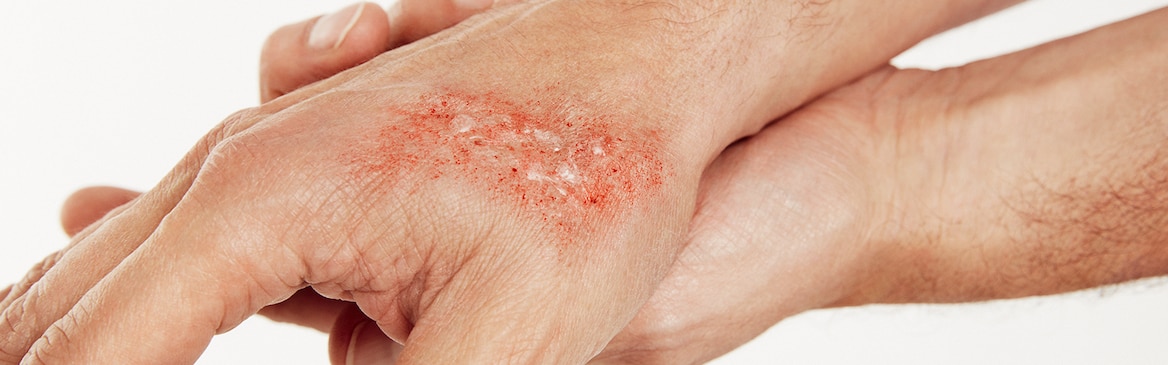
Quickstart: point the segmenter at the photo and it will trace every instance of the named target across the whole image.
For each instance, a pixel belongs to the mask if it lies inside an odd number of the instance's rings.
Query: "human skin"
[[[1090,196],[1124,196],[1131,191],[1096,192],[1071,185],[1066,192],[1031,193],[1021,169],[1041,171],[1064,157],[1074,158],[1075,138],[1098,136],[1082,128],[1106,119],[1116,131],[1155,129],[1164,124],[1163,48],[1164,31],[1155,31],[1168,15],[1163,11],[1018,54],[939,72],[885,69],[835,92],[724,152],[706,172],[688,245],[650,303],[605,351],[611,363],[616,357],[629,363],[694,363],[715,356],[789,314],[824,306],[873,302],[953,302],[1048,294],[1163,274],[1168,266],[1162,233],[1143,231],[1086,240],[1074,229],[1055,229],[1031,221],[1036,214],[1012,206],[1055,198],[1055,202],[1094,207],[1137,201],[1147,222],[1125,219],[1124,224],[1141,225],[1164,218],[1154,211],[1166,202],[1153,195],[1098,201]],[[350,343],[348,331],[369,321],[347,303],[302,295],[299,299],[268,308],[275,318],[328,330],[333,322],[334,363],[385,363],[401,349],[376,331]],[[1155,135],[1129,145],[1122,154],[1075,160],[1085,166],[1114,165],[1105,173],[1060,168],[1044,177],[1043,184],[1052,187],[1109,180],[1115,186],[1139,186],[1153,194],[1164,191],[1160,176],[1144,174],[1147,164],[1128,164],[1156,154]],[[947,131],[1021,130],[1015,138],[1032,142],[1034,129],[1060,124],[1075,132],[1037,148],[1042,153],[1021,158],[1026,165],[1002,171],[982,189],[961,188],[940,194],[940,184],[929,183],[982,172],[986,167],[1017,164],[1021,144],[977,137],[983,133],[961,133],[946,138]],[[896,216],[981,222],[979,233],[1009,231],[1014,236],[979,240],[968,232],[923,245],[921,237],[937,233],[880,229],[894,226],[878,219],[862,220],[865,205],[901,206]],[[957,154],[975,158],[929,159],[943,154],[885,150],[895,139],[917,147],[938,139],[981,152],[1002,148],[989,156]],[[79,223],[88,211],[112,208],[125,191],[101,189],[81,191],[72,199],[86,209],[67,209]],[[881,181],[900,190],[926,194],[882,194],[886,200],[865,194],[859,181]],[[1033,257],[1054,258],[1069,254],[1084,262],[1050,274],[1054,264]],[[946,166],[894,177],[894,162],[903,166]],[[1130,143],[1131,134],[1113,133],[1110,138],[1090,138],[1092,143]],[[994,200],[1010,206],[969,207],[968,200]],[[1085,212],[1068,209],[1050,221],[1075,219]],[[283,38],[279,31],[269,43],[301,44],[299,38]],[[1003,276],[1002,266],[1034,275]],[[950,201],[916,200],[917,196],[961,198]],[[860,232],[886,232],[864,242]],[[287,82],[265,73],[269,85]],[[348,362],[342,356],[352,353],[367,355]],[[264,53],[267,58],[293,60],[276,53]],[[983,261],[986,266],[968,267],[969,260]],[[990,199],[985,196],[1021,196],[1026,198]],[[1087,172],[1094,180],[1074,177]],[[962,206],[948,212],[940,206]],[[857,247],[883,247],[867,252]],[[1132,213],[1109,212],[1121,218]],[[872,273],[871,268],[896,268]],[[972,250],[985,256],[967,257]],[[939,258],[921,263],[922,256]],[[1032,108],[1034,114],[1016,114]],[[1109,62],[1118,54],[1122,62]]]
[[[502,8],[457,29],[406,47],[359,68],[233,118],[211,134],[158,187],[79,236],[65,253],[51,259],[5,299],[5,323],[14,329],[2,346],[7,354],[19,356],[32,345],[26,362],[191,362],[214,333],[226,330],[248,315],[306,285],[330,296],[355,300],[387,333],[407,343],[402,362],[582,362],[596,353],[631,318],[672,263],[693,205],[702,168],[726,145],[810,97],[934,31],[970,15],[968,7],[919,28],[879,29],[885,19],[850,33],[831,28],[831,41],[808,48],[829,55],[869,35],[889,34],[887,48],[860,50],[802,70],[813,76],[776,86],[764,83],[788,71],[764,68],[796,48],[740,47],[768,57],[728,57],[745,62],[725,69],[727,43],[760,41],[734,37],[741,28],[759,31],[755,14],[716,14],[700,23],[671,23],[666,26],[703,26],[685,40],[653,38],[652,47],[634,46],[661,27],[643,19],[662,19],[659,8],[596,12],[567,1]],[[577,221],[558,220],[569,228],[542,225],[540,218],[569,216],[566,209],[594,209],[579,205],[550,206],[536,216],[514,210],[518,197],[485,188],[472,168],[505,171],[462,153],[448,138],[426,148],[363,141],[373,130],[382,142],[401,130],[397,123],[418,122],[426,105],[436,109],[444,101],[461,108],[450,112],[480,113],[488,108],[522,106],[531,84],[542,85],[538,111],[548,115],[569,100],[611,139],[665,136],[651,145],[615,144],[612,159],[660,185],[633,186],[627,207],[590,210]],[[470,157],[473,167],[427,166],[440,177],[431,182],[410,180],[394,167],[370,175],[370,153],[415,153],[421,158]],[[547,24],[572,24],[583,19],[605,33],[620,25],[620,37],[567,42]],[[665,57],[683,46],[698,56],[668,70],[644,69],[643,58]],[[520,59],[540,49],[543,62],[502,80],[491,78],[508,59]],[[895,15],[911,18],[953,8],[947,3],[896,8]],[[651,88],[655,81],[703,77],[717,76],[718,82],[697,82],[693,88]],[[465,74],[428,68],[451,57],[465,57]],[[825,17],[872,13],[860,5],[827,9]],[[552,86],[536,75],[587,75]],[[552,188],[527,185],[536,195],[555,196]],[[201,298],[189,305],[163,305],[174,298]],[[396,222],[400,228],[390,230],[369,222]],[[736,100],[734,105],[702,103],[698,100]],[[663,212],[635,211],[639,207],[670,207]],[[310,154],[298,148],[311,141],[318,146]],[[598,96],[569,91],[604,89]],[[638,65],[632,74],[613,65]],[[646,52],[625,54],[601,51],[613,49]],[[576,196],[569,203],[597,203]],[[459,309],[466,302],[479,304],[473,310]],[[157,338],[164,328],[177,335]],[[409,217],[428,217],[420,226]],[[439,199],[454,193],[459,202]],[[390,269],[395,275],[369,276]],[[396,119],[386,122],[385,109]],[[611,283],[600,287],[580,283]]]
[[[886,69],[833,93],[724,152],[705,173],[689,241],[678,262],[638,317],[606,349],[607,361],[634,363],[694,363],[709,359],[745,341],[782,318],[808,309],[870,303],[959,302],[1051,294],[1164,274],[1168,269],[1163,230],[1145,229],[1164,218],[1159,209],[1165,206],[1157,134],[1143,135],[1165,125],[1164,32],[1156,28],[1168,15],[1163,11],[1024,52],[940,72]],[[333,327],[333,354],[363,353],[363,349],[351,350],[348,331],[363,321],[359,312],[349,311]],[[360,358],[356,363],[381,363],[395,355],[395,345],[383,336],[379,344],[366,333],[357,344],[384,358]],[[306,300],[276,318],[303,324],[312,322],[302,307],[325,308],[347,305]],[[1068,130],[1036,147],[1033,136]],[[1120,154],[1097,155],[1109,145],[1125,145]],[[1089,128],[1101,120],[1110,122],[1101,134]],[[1113,227],[1106,235],[1096,235],[1101,224]],[[974,181],[974,187],[944,181]],[[1029,174],[1043,172],[1042,182]],[[884,187],[869,191],[873,181]]]

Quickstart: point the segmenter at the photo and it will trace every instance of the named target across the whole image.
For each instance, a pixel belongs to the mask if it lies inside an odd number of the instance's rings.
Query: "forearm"
[[[984,278],[997,284],[995,291],[979,290],[997,298],[1058,293],[1168,273],[1168,154],[1164,142],[1168,128],[1168,46],[1168,33],[1162,25],[1168,20],[1168,11],[1163,10],[1068,41],[1053,44],[1040,53],[1015,57],[1021,65],[1014,76],[999,85],[1002,94],[1014,96],[1036,107],[1023,112],[1035,120],[1047,120],[1052,122],[1033,124],[1027,133],[1041,139],[1030,142],[1049,151],[1033,151],[1018,157],[1033,159],[1030,178],[1018,178],[1018,184],[1006,196],[1002,234],[987,244],[986,258],[997,267],[979,267]],[[1050,144],[1037,141],[1057,140]]]
[[[722,105],[713,118],[720,121],[743,120],[739,125],[720,125],[719,140],[730,141],[752,134],[768,122],[791,111],[818,96],[887,63],[891,58],[927,37],[1019,2],[1011,0],[883,1],[841,0],[756,1],[750,0],[724,0],[713,6],[700,2],[685,2],[670,14],[674,23],[699,36],[684,40],[686,61],[699,65],[687,74],[674,75],[674,79],[711,79],[705,84],[717,89],[704,90],[688,103],[707,103],[711,100],[736,100]]]
[[[565,100],[544,100],[558,103],[585,100],[616,113],[634,115],[649,113],[665,114],[674,125],[656,126],[661,129],[686,131],[681,144],[687,151],[673,153],[701,156],[697,165],[704,165],[733,140],[756,133],[763,125],[816,97],[887,62],[891,57],[932,34],[1012,4],[1017,0],[950,0],[926,3],[903,1],[894,4],[848,0],[824,1],[776,1],[722,0],[711,2],[671,1],[663,2],[525,1],[498,0],[495,9],[468,19],[454,28],[402,48],[457,47],[474,42],[498,44],[494,53],[460,56],[460,61],[492,64],[496,74],[481,75],[486,82],[541,85],[544,91],[530,94],[544,99],[560,90],[574,90],[577,95]],[[495,59],[514,51],[531,60],[520,71]],[[540,54],[527,54],[529,41],[542,43]],[[616,70],[611,65],[635,64],[640,67]],[[592,77],[567,79],[560,75],[588,74]],[[475,89],[475,85],[459,84],[457,89]],[[418,13],[418,9],[402,8],[405,13]],[[502,33],[519,33],[503,38]]]
[[[1168,78],[1164,65],[1168,64],[1168,30],[1161,26],[1168,18],[1168,10],[1162,10],[1125,22],[1012,55],[943,72],[920,84],[916,94],[937,94],[935,98],[914,105],[917,110],[946,110],[949,120],[925,119],[923,124],[902,126],[923,135],[902,140],[925,140],[900,152],[902,171],[933,171],[920,178],[914,173],[900,173],[910,181],[895,200],[902,214],[874,239],[888,244],[880,263],[872,267],[852,304],[868,302],[967,301],[1059,293],[1168,273],[1168,154],[1163,143],[1168,125]],[[914,156],[942,156],[920,165],[910,164]]]

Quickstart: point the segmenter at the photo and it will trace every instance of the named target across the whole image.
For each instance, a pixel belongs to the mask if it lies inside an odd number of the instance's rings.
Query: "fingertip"
[[[103,217],[112,210],[129,202],[139,196],[139,192],[115,187],[103,186],[96,186],[81,189],[71,194],[62,205],[60,219],[62,227],[66,234],[72,237]]]
[[[28,348],[25,361],[68,364],[109,363],[151,364],[194,363],[215,335],[230,330],[264,306],[292,295],[296,288],[287,284],[278,273],[285,273],[292,277],[304,277],[295,259],[284,260],[269,246],[240,244],[235,229],[257,230],[253,227],[239,228],[235,219],[230,224],[199,214],[202,210],[181,203],[168,212],[161,222],[152,224],[156,228],[126,256],[116,250],[111,252],[117,264],[103,275],[102,262],[111,257],[96,245],[82,246],[92,250],[71,256],[74,266],[62,261],[56,268],[69,268],[73,271],[51,271],[60,278],[85,278],[90,271],[97,270],[99,281],[78,283],[80,297],[70,305],[71,293],[57,293],[61,298],[45,299],[36,309],[35,319],[52,321],[45,331],[33,330],[43,335],[23,336],[21,340],[35,341]],[[124,231],[139,220],[117,219],[109,231]],[[96,269],[87,267],[88,262],[78,260],[94,261]]]
[[[257,313],[274,321],[294,324],[312,328],[327,334],[334,325],[337,319],[348,307],[357,307],[354,303],[331,299],[323,297],[310,288],[303,288],[284,301],[264,307]]]
[[[390,27],[390,47],[393,48],[419,40],[451,27],[474,15],[482,13],[491,9],[519,3],[521,0],[400,0],[393,5],[388,12]]]
[[[482,9],[466,9],[458,0],[401,0],[393,4],[388,13],[391,34],[388,40],[389,47],[393,48],[414,42],[450,27]]]
[[[340,364],[346,364],[347,354],[355,332],[361,324],[367,321],[372,321],[357,308],[347,308],[338,315],[330,331],[328,348],[329,352],[330,363],[335,365]]]
[[[390,32],[390,19],[386,11],[376,4],[372,3],[362,3],[363,10],[360,14],[359,18],[355,19],[343,38],[334,49],[343,53],[365,55],[360,62],[370,59],[370,55],[374,56],[387,50],[387,42]],[[347,47],[345,43],[353,43]]]
[[[364,315],[356,306],[352,306],[339,316],[330,333],[329,349],[330,363],[338,365],[395,364],[403,348],[402,346],[384,334],[375,321]]]
[[[387,50],[389,34],[389,19],[385,11],[374,3],[358,3],[336,13],[311,19],[282,27],[272,34],[265,43],[261,56],[261,101],[266,102],[293,91],[308,84],[328,78],[344,70],[365,62]]]
[[[316,18],[312,24],[305,41],[308,48],[323,56],[357,61],[353,64],[363,62],[387,50],[387,42],[390,32],[390,19],[388,13],[375,3],[364,2],[351,5],[335,13]]]

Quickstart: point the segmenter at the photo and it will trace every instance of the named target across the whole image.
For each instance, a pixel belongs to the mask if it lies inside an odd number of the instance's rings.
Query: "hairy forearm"
[[[1009,297],[1062,292],[1168,273],[1168,150],[1164,143],[1168,126],[1168,32],[1162,25],[1168,20],[1168,11],[1161,11],[1086,35],[1074,42],[1053,43],[1045,52],[1017,57],[1022,64],[1012,81],[1003,83],[1009,94],[1039,107],[1023,112],[1035,120],[1058,121],[1039,124],[1029,130],[1035,137],[1059,139],[1049,152],[1031,152],[1036,160],[1048,162],[1031,168],[1032,173],[1004,195],[1003,233],[984,255],[1000,264],[983,268],[986,277],[999,284],[990,295]]]
[[[882,264],[872,268],[864,291],[849,302],[967,301],[1059,293],[1168,273],[1168,154],[1164,144],[1168,122],[1168,30],[1161,26],[1168,18],[1168,9],[1013,55],[942,72],[917,85],[916,95],[937,94],[913,104],[917,111],[944,110],[944,118],[926,118],[920,125],[906,124],[905,129],[921,133],[903,139],[926,141],[900,151],[902,171],[933,171],[911,181],[897,200],[903,213],[880,239],[891,243]],[[917,166],[905,162],[917,155],[937,157]]]

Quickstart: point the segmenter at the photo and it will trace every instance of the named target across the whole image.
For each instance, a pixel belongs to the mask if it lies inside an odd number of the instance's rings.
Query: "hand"
[[[331,296],[353,299],[378,316],[384,330],[411,345],[402,356],[419,361],[491,362],[495,358],[578,362],[597,351],[615,330],[628,320],[672,260],[675,243],[684,224],[703,157],[671,153],[687,138],[668,140],[677,130],[655,118],[672,115],[650,105],[635,113],[613,112],[610,104],[602,108],[552,85],[540,92],[566,97],[512,111],[516,91],[495,87],[488,94],[481,79],[450,80],[434,73],[414,77],[440,86],[406,83],[390,90],[363,78],[337,91],[264,106],[257,117],[234,118],[213,134],[165,181],[87,234],[41,279],[6,308],[38,307],[26,313],[51,316],[67,307],[74,289],[80,302],[48,331],[24,361],[183,361],[198,353],[200,343],[268,303],[282,300],[306,283]],[[383,100],[370,110],[348,110],[349,115],[369,115],[359,123],[332,119],[329,128],[305,128],[338,111],[337,101],[362,97]],[[304,149],[300,137],[317,143],[311,154],[287,154],[286,148]],[[183,328],[175,336],[153,337],[149,328]],[[496,177],[509,180],[518,191],[494,191]],[[126,352],[113,336],[125,337],[139,345]],[[415,52],[416,63],[449,53]],[[480,120],[452,127],[449,120],[459,115]],[[197,302],[157,306],[175,298],[203,298]],[[314,184],[285,184],[307,172]],[[104,281],[85,283],[94,273],[112,270]],[[16,314],[17,324],[37,325],[37,319]],[[411,223],[418,216],[434,216],[424,227]],[[403,175],[435,162],[422,176]],[[462,336],[464,325],[485,337]],[[453,115],[448,118],[426,114],[426,108]],[[398,145],[402,136],[418,138],[414,144]],[[320,220],[321,209],[342,214]],[[484,336],[515,334],[501,342]],[[481,306],[473,311],[460,308],[465,302]],[[434,134],[410,134],[430,127]],[[630,122],[607,119],[639,116]],[[545,113],[527,121],[530,112]],[[462,344],[472,351],[456,351]]]
[[[788,203],[800,198],[806,208],[835,207],[847,202],[834,198],[842,196],[824,190],[825,179],[816,182],[799,180],[783,184],[773,184],[794,178],[766,164],[795,162],[798,153],[791,159],[774,158],[769,151],[759,151],[754,159],[744,159],[738,147],[733,152],[718,159],[703,184],[711,182],[717,187],[704,189],[699,212],[701,219],[695,237],[682,255],[682,267],[676,267],[667,282],[674,282],[678,286],[659,293],[655,299],[600,357],[602,363],[689,363],[714,357],[754,337],[755,333],[739,331],[744,325],[763,328],[776,320],[771,318],[812,304],[786,300],[782,302],[788,312],[775,312],[759,322],[756,316],[740,316],[733,323],[726,314],[740,310],[730,300],[715,306],[699,305],[727,288],[740,288],[744,300],[756,299],[761,288],[773,288],[771,280],[756,280],[753,275],[770,274],[768,267],[758,272],[741,270],[740,264],[757,257],[770,258],[776,246],[798,242],[814,249],[809,252],[841,258],[852,246],[832,244],[854,240],[827,240],[854,224],[838,213],[819,215],[792,212],[789,205],[759,206],[756,198],[783,193]],[[400,352],[400,345],[382,334],[372,320],[367,318],[353,303],[322,298],[312,290],[304,289],[285,302],[266,307],[259,312],[279,321],[296,323],[332,333],[330,351],[334,363],[391,363]],[[281,29],[270,38],[264,53],[265,72],[261,75],[262,85],[276,85],[276,89],[293,90],[297,85],[318,81],[311,76],[328,77],[329,70],[339,72],[345,65],[362,63],[375,56],[375,52],[360,51],[394,43],[366,38],[345,41],[336,51],[348,58],[324,58],[332,63],[316,61],[323,58],[304,47],[304,37],[313,22],[302,22]],[[817,287],[805,282],[786,286],[807,291],[832,290],[825,279]],[[819,184],[820,194],[793,190],[809,183]],[[730,237],[747,238],[743,232],[757,232],[760,238],[740,242]],[[355,23],[363,29],[380,27],[379,18],[367,23]],[[807,263],[815,262],[805,255],[785,255]],[[676,303],[662,299],[665,292],[674,292]],[[710,257],[714,248],[729,255]],[[668,343],[685,343],[674,348],[663,348]],[[798,297],[821,298],[801,293]],[[827,220],[840,222],[836,224],[821,224]],[[365,58],[347,56],[366,53]],[[813,239],[824,244],[806,244]],[[692,289],[693,282],[704,284]],[[794,145],[779,140],[779,145]],[[787,232],[806,233],[807,237]],[[407,8],[418,8],[406,2]],[[704,194],[712,188],[716,193]],[[787,239],[774,242],[779,236]]]
[[[864,228],[874,230],[872,211],[879,210],[872,192],[862,182],[879,181],[887,172],[872,172],[873,161],[856,157],[875,155],[860,147],[874,144],[878,136],[857,136],[853,131],[864,129],[824,115],[850,114],[849,104],[888,95],[868,95],[870,88],[848,94],[845,88],[842,102],[823,102],[807,109],[818,111],[800,114],[767,129],[762,134],[730,148],[712,164],[703,179],[698,212],[692,225],[691,240],[660,289],[629,327],[613,341],[600,357],[606,364],[620,360],[632,363],[689,363],[714,357],[748,339],[785,316],[829,304],[857,286],[854,282],[872,254],[865,249],[875,246],[863,244]],[[395,356],[401,348],[384,336],[351,303],[324,299],[304,289],[291,300],[265,308],[262,314],[327,330],[332,325],[334,360],[348,353],[350,343],[358,345],[354,352]],[[305,41],[299,37],[310,22],[288,27],[274,35],[264,56],[273,66],[291,68],[308,65],[328,70],[366,61],[360,57],[323,65],[290,57],[272,50],[294,50]],[[875,74],[852,88],[864,88],[865,84],[902,79],[910,83],[918,81],[919,71],[887,71]],[[361,49],[387,43],[378,41],[367,45],[347,41],[343,46]],[[277,85],[288,80],[266,72],[264,80]],[[351,343],[349,334],[355,329],[367,332]],[[385,359],[357,358],[375,363]],[[337,320],[337,312],[347,312]]]
[[[316,82],[371,59],[393,47],[436,32],[464,19],[487,4],[468,2],[404,0],[396,3],[388,14],[371,3],[360,3],[335,12],[333,23],[352,18],[351,23],[341,24],[339,28],[319,32],[338,38],[315,41],[329,45],[325,48],[311,42],[312,32],[324,17],[317,17],[283,27],[271,35],[265,45],[261,60],[261,102],[266,102],[311,83]],[[400,352],[401,346],[383,335],[374,323],[362,314],[354,303],[322,297],[311,289],[302,289],[287,300],[263,308],[259,313],[278,321],[290,322],[314,328],[324,332],[335,331],[332,352],[334,363],[354,363],[351,359],[347,361],[350,334],[357,324],[378,336],[366,336],[354,344],[363,345],[354,354],[367,356],[358,358],[358,364],[374,355],[377,364]],[[66,234],[72,237],[114,209],[135,199],[141,193],[120,188],[103,186],[82,189],[72,194],[62,207],[61,223]],[[506,1],[495,1],[496,6],[506,5]]]
[[[1159,154],[1160,134],[1140,132],[1159,129],[1167,121],[1157,100],[1164,100],[1163,32],[1155,31],[1168,15],[1163,11],[1014,55],[940,72],[885,69],[836,92],[723,153],[706,172],[689,243],[678,262],[636,320],[606,348],[605,354],[632,359],[641,356],[664,363],[683,363],[718,355],[716,339],[734,347],[734,337],[748,338],[787,315],[812,308],[882,302],[961,302],[1056,293],[1168,273],[1161,230],[1143,229],[1164,218]],[[1058,137],[1035,139],[1056,132]]]
[[[967,233],[950,236],[945,248],[918,244],[936,232],[889,230],[900,227],[936,227],[895,221],[907,217],[981,222],[979,233],[999,231],[1004,223],[1029,226],[1024,217],[994,218],[1006,210],[1000,206],[977,208],[964,203],[931,201],[930,197],[956,197],[1005,203],[989,196],[1017,196],[1025,181],[1005,179],[993,182],[994,190],[954,188],[943,194],[938,183],[921,185],[921,181],[973,181],[960,177],[1010,160],[1008,150],[988,160],[933,160],[942,153],[911,153],[883,148],[900,142],[913,147],[948,140],[954,145],[986,150],[997,140],[939,135],[952,129],[931,127],[956,124],[962,128],[1006,130],[1001,124],[1027,125],[1004,113],[1025,106],[1046,110],[1064,104],[1083,106],[1077,118],[1058,121],[1091,124],[1102,104],[1118,110],[1145,110],[1146,103],[1131,99],[1109,100],[1105,103],[1078,103],[1059,94],[1063,89],[1094,90],[1105,95],[1119,88],[1155,99],[1157,79],[1131,74],[1135,71],[1158,72],[1156,67],[1147,67],[1148,57],[1134,57],[1121,64],[1101,64],[1097,57],[1077,68],[1057,67],[1029,69],[1029,79],[1060,80],[1047,84],[1020,81],[989,92],[975,85],[993,83],[1024,62],[1039,59],[1078,58],[1082,53],[1134,55],[1123,50],[1142,49],[1152,56],[1159,50],[1137,35],[1156,21],[1149,16],[1072,40],[962,68],[937,72],[884,70],[835,93],[724,152],[705,173],[688,245],[650,302],[599,357],[605,361],[624,360],[630,363],[690,363],[713,357],[739,344],[784,317],[810,308],[878,302],[968,301],[1055,293],[1165,273],[1164,257],[1156,252],[1157,236],[1126,240],[1143,244],[1116,248],[1113,241],[1074,241],[1062,247],[1041,242],[1015,247],[1010,239],[979,241]],[[1028,276],[1003,277],[987,269],[968,267],[970,250],[988,254],[987,265],[1015,267],[1024,272],[1039,272],[1060,266],[1068,270],[1050,277]],[[1118,260],[1106,265],[1098,255],[1076,255],[1087,262],[1075,267],[1034,260],[1085,250],[1099,252]],[[1061,158],[1069,144],[1052,139],[1043,157],[1024,167],[1032,172]],[[1106,119],[1137,128],[1150,121],[1120,113]],[[953,100],[985,99],[1006,100],[1001,105],[945,104]],[[1058,240],[1039,226],[1012,232]],[[1097,85],[1116,76],[1144,81],[1129,85]],[[386,348],[391,341],[369,341],[360,343],[369,348]],[[1062,185],[1071,177],[1052,173],[1048,182]],[[904,166],[947,166],[942,169],[909,169],[918,173],[905,173]],[[892,123],[898,127],[870,127],[870,119]],[[1112,176],[1133,185],[1148,185],[1148,181]],[[1051,118],[1039,115],[1026,120],[1040,126]],[[1155,145],[1146,142],[1133,150],[1146,151]],[[1015,134],[1020,138],[1041,134],[1033,131]],[[341,349],[347,348],[347,332],[342,332]],[[344,329],[361,321],[337,322]],[[965,112],[941,112],[941,105]],[[953,114],[978,116],[955,120]],[[1108,273],[1132,269],[1119,277]],[[1130,263],[1147,260],[1140,269]],[[911,114],[909,123],[897,120]],[[1015,178],[1026,174],[1014,169]]]
[[[820,171],[828,154],[802,152],[830,149],[834,140],[827,132],[805,144],[808,136],[767,132],[763,134],[725,152],[711,166],[702,182],[697,217],[693,223],[690,242],[661,288],[633,322],[599,356],[597,363],[693,363],[712,358],[740,345],[785,316],[826,304],[841,286],[848,271],[847,258],[864,256],[858,245],[861,210],[843,189],[849,185],[832,171]],[[259,312],[277,320],[300,324],[332,332],[330,351],[335,363],[386,363],[398,355],[401,347],[387,337],[351,303],[326,299],[309,290],[302,290],[288,301],[267,307]],[[323,65],[311,61],[319,56],[297,59],[309,23],[298,23],[273,34],[264,53],[267,70],[286,69],[293,72],[264,72],[261,79],[265,85],[287,85],[288,80],[313,79],[301,74],[320,75],[318,71],[299,72],[303,64],[325,70],[338,70],[345,64],[360,64],[368,59],[354,58]],[[370,44],[347,41],[341,46],[362,49],[387,43],[375,41]],[[794,281],[780,272],[804,272],[805,281]],[[838,265],[818,265],[822,261],[836,261]],[[357,360],[344,361],[351,353]],[[350,335],[355,332],[364,332],[354,339]],[[354,50],[343,50],[344,54],[355,54]]]
[[[492,7],[500,7],[514,3],[519,0],[475,0],[463,1],[441,0],[432,1],[402,0],[394,3],[387,13],[373,3],[358,3],[335,12],[329,17],[317,17],[283,27],[272,35],[264,47],[264,56],[261,62],[261,100],[265,102],[309,84],[329,77],[371,59],[380,54],[450,27],[472,15]],[[298,62],[285,62],[290,58]]]

